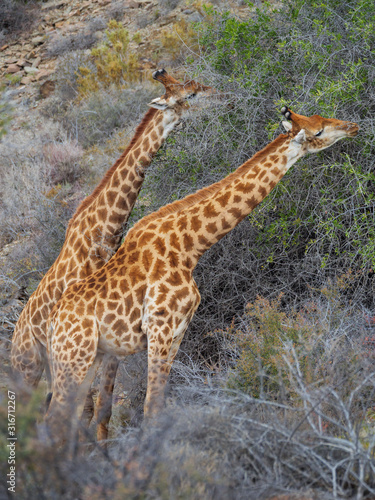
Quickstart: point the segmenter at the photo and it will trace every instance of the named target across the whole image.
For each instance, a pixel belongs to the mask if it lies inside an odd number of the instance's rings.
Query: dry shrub
[[[17,36],[21,30],[25,31],[32,28],[33,24],[37,20],[40,9],[38,9],[36,0],[28,2],[13,0],[2,0],[0,4],[0,44],[4,41],[12,39]]]
[[[44,157],[48,167],[51,184],[56,185],[56,184],[67,183],[72,184],[81,178],[84,171],[81,165],[81,162],[84,151],[78,142],[66,139],[61,142],[55,142],[45,145],[43,151]]]

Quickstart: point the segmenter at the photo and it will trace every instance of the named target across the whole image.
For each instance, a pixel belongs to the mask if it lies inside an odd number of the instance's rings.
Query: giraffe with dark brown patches
[[[67,287],[95,272],[108,262],[120,245],[126,226],[127,221],[143,182],[147,167],[167,137],[188,111],[197,107],[214,94],[214,90],[192,80],[184,83],[179,82],[162,70],[154,72],[153,77],[165,86],[165,93],[162,97],[154,99],[149,105],[150,107],[137,129],[127,149],[107,172],[92,194],[83,200],[70,221],[66,233],[65,241],[59,255],[34,292],[20,316],[13,335],[11,358],[14,372],[18,373],[28,386],[36,387],[45,368],[49,380],[48,365],[46,361],[46,321],[53,307]],[[108,395],[100,393],[98,405],[107,404]],[[115,359],[108,363],[108,370],[112,374],[117,363]],[[100,434],[105,435],[105,421]],[[99,286],[93,284],[89,284],[94,288]]]
[[[145,404],[145,418],[153,417],[164,404],[164,390],[171,366],[187,327],[200,303],[200,295],[192,273],[200,257],[213,245],[232,229],[258,205],[297,160],[306,154],[320,151],[342,138],[357,135],[357,124],[317,116],[303,117],[283,108],[282,113],[291,121],[283,121],[287,134],[282,134],[226,178],[183,199],[166,206],[140,220],[129,232],[119,250],[106,265],[89,279],[83,280],[71,296],[67,290],[56,305],[49,318],[48,345],[54,384],[53,396],[46,420],[52,427],[60,423],[60,413],[67,415],[71,394],[79,394],[76,399],[78,412],[82,406],[81,387],[89,385],[94,372],[91,368],[97,359],[108,353],[120,358],[144,349],[148,352],[148,380]],[[85,362],[76,350],[70,348],[70,359],[66,360],[59,349],[74,338],[77,324],[82,335],[92,340],[92,349],[86,349]],[[105,290],[119,290],[118,301],[123,311],[121,315],[116,311],[103,318],[99,311],[108,310],[107,292],[96,291],[95,297],[90,296],[88,282],[93,279]],[[78,297],[86,303],[85,317],[78,315],[76,304]],[[76,318],[68,324],[63,316],[67,311]],[[90,329],[85,327],[84,319],[90,319],[95,326]],[[138,251],[138,263],[130,259]],[[64,384],[59,383],[63,373],[66,377]],[[124,326],[120,328],[116,327],[120,318]],[[322,144],[315,141],[317,133]],[[147,266],[142,265],[146,254]],[[176,269],[176,251],[179,263]],[[135,296],[135,288],[141,292]]]

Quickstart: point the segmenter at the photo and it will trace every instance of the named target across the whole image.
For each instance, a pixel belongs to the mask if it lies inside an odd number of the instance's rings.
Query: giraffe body
[[[17,323],[13,336],[11,358],[14,371],[20,374],[28,386],[36,387],[45,367],[48,379],[50,379],[46,357],[46,326],[48,317],[55,303],[59,300],[65,289],[74,283],[87,277],[105,265],[119,247],[126,228],[126,224],[143,182],[148,165],[167,137],[194,103],[201,97],[211,96],[215,90],[192,81],[182,84],[170,76],[162,69],[152,75],[164,85],[166,92],[162,97],[155,99],[148,105],[152,106],[145,115],[128,147],[123,154],[109,170],[92,194],[83,201],[69,223],[64,244],[55,262],[46,274],[24,308]],[[111,378],[117,367],[117,360],[113,360],[107,365]],[[101,393],[104,405],[108,405],[108,397],[103,384]],[[104,427],[101,432],[104,436],[106,431]]]
[[[51,313],[48,346],[54,387],[53,397],[47,419],[51,423],[58,421],[58,414],[67,410],[67,403],[83,383],[89,384],[94,372],[90,369],[97,358],[107,353],[120,358],[147,348],[148,356],[148,379],[145,412],[146,417],[154,416],[163,404],[163,393],[170,369],[186,329],[200,303],[200,295],[192,274],[200,256],[232,229],[264,199],[294,163],[308,152],[317,152],[329,146],[341,138],[356,135],[358,128],[357,124],[315,116],[307,118],[283,109],[284,114],[293,122],[282,122],[288,133],[280,136],[226,178],[183,199],[166,206],[138,222],[128,233],[121,247],[105,266],[86,279],[68,288]]]

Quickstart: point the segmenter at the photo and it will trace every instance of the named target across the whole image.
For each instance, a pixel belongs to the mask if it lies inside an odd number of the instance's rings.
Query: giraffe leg
[[[25,391],[25,388],[36,388],[39,382],[45,367],[45,359],[43,353],[44,348],[32,333],[30,328],[27,326],[24,328],[19,328],[16,330],[12,340],[11,357],[11,362],[16,382],[21,385],[21,389]]]
[[[173,330],[166,324],[160,328],[155,324],[149,325],[148,332],[148,375],[147,390],[144,407],[144,416],[145,420],[149,420],[155,417],[164,406],[165,392],[166,385],[173,361],[177,353],[185,332],[189,323],[186,321],[182,321],[177,329]],[[163,344],[160,342],[161,338],[165,339]]]
[[[106,440],[108,437],[108,426],[112,413],[112,399],[115,380],[119,362],[116,357],[106,356],[104,361],[98,398],[96,404],[97,437],[98,441]]]
[[[69,428],[71,437],[75,439],[79,423],[79,419],[82,413],[88,391],[91,385],[98,367],[102,359],[102,354],[97,352],[97,348],[98,340],[97,336],[92,336],[92,347],[88,353],[86,351],[83,359],[80,353],[80,349],[72,349],[72,343],[68,332],[63,332],[63,328],[59,327],[53,334],[49,344],[51,369],[53,376],[53,388],[52,397],[45,420],[53,439],[55,435],[67,434]]]

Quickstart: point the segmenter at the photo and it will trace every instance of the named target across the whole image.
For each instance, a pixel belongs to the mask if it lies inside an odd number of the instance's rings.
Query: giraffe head
[[[165,94],[161,97],[155,99],[150,102],[148,106],[161,110],[165,110],[169,109],[175,111],[181,115],[185,114],[191,107],[202,106],[206,102],[206,98],[214,96],[216,92],[214,88],[201,84],[192,80],[182,83],[171,76],[163,69],[153,72],[153,78],[163,84],[165,88]]]
[[[283,121],[282,123],[288,134],[292,136],[294,141],[302,146],[306,153],[315,153],[324,149],[330,146],[339,140],[346,137],[353,137],[358,134],[359,127],[356,123],[334,119],[330,119],[324,118],[318,115],[314,115],[310,117],[299,115],[284,106],[280,111],[289,121]]]

